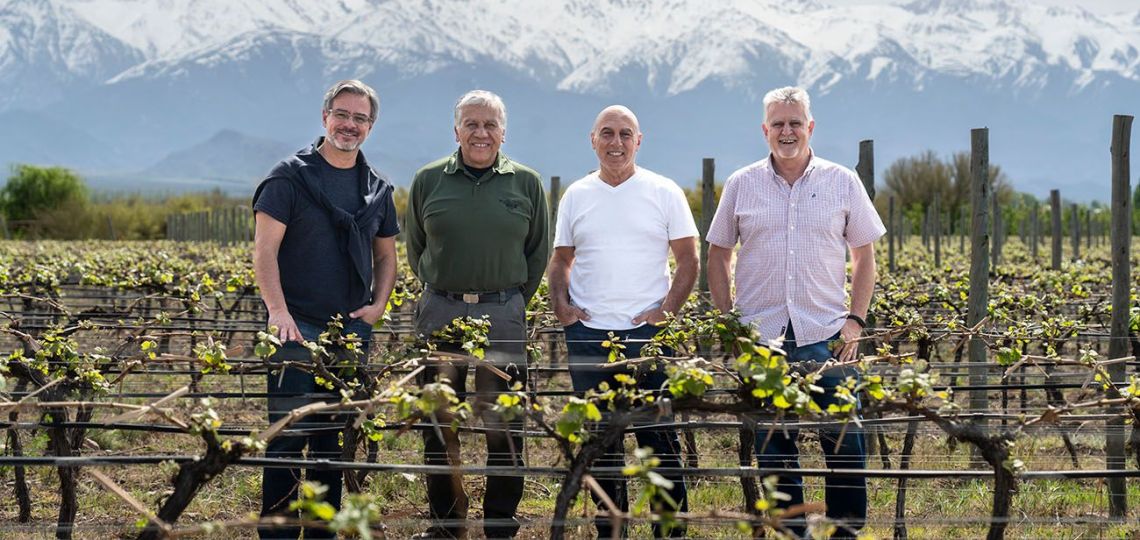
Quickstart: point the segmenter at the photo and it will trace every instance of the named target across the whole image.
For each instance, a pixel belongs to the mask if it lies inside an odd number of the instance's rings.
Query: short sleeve
[[[296,196],[294,186],[287,178],[271,178],[266,180],[253,207],[256,212],[263,212],[288,227],[293,216],[294,203]]]
[[[397,235],[400,231],[396,209],[394,203],[393,190],[389,190],[383,203],[384,207],[381,213],[380,224],[376,236],[385,238]]]
[[[571,215],[572,211],[574,196],[573,197],[574,190],[567,189],[559,202],[558,212],[556,217],[554,243],[553,247],[574,247]]]
[[[669,211],[668,226],[669,240],[675,240],[683,238],[694,237],[699,234],[691,209],[683,190],[672,185],[668,192],[667,207]]]
[[[870,198],[858,177],[853,174],[848,176],[848,194],[849,208],[845,232],[846,241],[850,247],[861,247],[879,239],[886,231],[881,219]]]
[[[731,176],[725,185],[716,211],[705,239],[711,244],[728,249],[734,248],[739,238],[739,233],[736,216],[736,203],[738,195],[740,181],[738,176]]]

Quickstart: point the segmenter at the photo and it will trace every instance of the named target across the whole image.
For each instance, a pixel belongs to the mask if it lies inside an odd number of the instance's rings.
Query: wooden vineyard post
[[[253,240],[255,229],[255,214],[250,207],[243,207],[245,213],[243,218],[244,228],[244,238],[246,242],[252,242]]]
[[[890,272],[893,273],[896,271],[896,260],[895,255],[896,243],[898,236],[898,225],[895,207],[895,198],[891,196],[888,203],[888,267]]]
[[[1091,205],[1085,214],[1085,223],[1084,230],[1086,238],[1086,252],[1091,251],[1093,242],[1092,215],[1092,209]]]
[[[930,226],[931,218],[930,207],[928,204],[924,209],[922,221],[920,228],[922,243],[924,248],[928,251],[930,250]]]
[[[1120,358],[1128,356],[1131,275],[1130,270],[1131,234],[1130,142],[1132,115],[1114,115],[1113,122],[1111,153],[1112,205],[1112,273],[1113,279],[1112,316],[1110,328],[1109,358]],[[1107,468],[1111,470],[1125,470],[1124,418],[1117,417],[1106,422],[1106,436],[1105,447]],[[1127,512],[1126,478],[1110,476],[1107,480],[1109,495],[1109,512],[1112,517],[1123,518]],[[1112,383],[1121,384],[1126,381],[1126,363],[1117,363],[1107,367]]]
[[[856,167],[856,171],[862,182],[866,192],[871,200],[873,201],[876,195],[874,173],[874,144],[873,140],[862,140],[859,144],[859,159]]]
[[[701,196],[701,216],[699,224],[699,264],[698,289],[701,303],[710,298],[707,273],[709,245],[706,238],[718,205],[715,189],[715,158],[702,158]],[[686,467],[699,468],[699,454],[697,450],[696,433],[692,428],[684,428],[681,433],[684,451]],[[703,345],[698,349],[701,356],[708,357],[711,353],[710,349]],[[682,414],[682,421],[686,423],[691,419],[688,412]]]
[[[857,173],[869,198],[873,202],[875,197],[874,176],[874,144],[872,140],[862,140],[859,145],[859,160],[856,166]],[[874,341],[868,340],[860,343],[860,353],[867,355],[875,355]],[[875,313],[869,311],[866,317],[867,327],[874,328],[877,324]],[[874,436],[868,436],[867,441],[875,441]],[[846,255],[850,260],[850,250]],[[875,446],[874,442],[869,446]],[[869,452],[868,455],[875,453]]]
[[[1038,258],[1039,252],[1038,250],[1040,237],[1039,208],[1039,205],[1035,200],[1031,214],[1031,231],[1032,235],[1031,240],[1031,255],[1035,262]]]
[[[715,192],[715,160],[711,158],[702,158],[701,198],[701,219],[699,225],[700,240],[699,247],[700,268],[698,288],[701,293],[707,293],[709,289],[707,271],[709,245],[706,239],[709,230],[718,204]]]
[[[992,214],[992,223],[990,245],[992,252],[990,258],[990,267],[996,270],[1001,258],[1004,240],[1002,232],[1003,232],[1004,223],[1000,207],[996,196],[993,195],[991,190]]]
[[[1059,190],[1054,189],[1050,191],[1052,230],[1051,242],[1052,246],[1052,270],[1061,270],[1062,247],[1061,208]]]
[[[550,219],[550,228],[551,246],[553,246],[554,237],[560,200],[561,196],[561,187],[560,176],[551,176],[550,179],[549,205]]]
[[[1080,257],[1080,243],[1081,237],[1079,213],[1078,205],[1074,202],[1071,206],[1071,224],[1070,229],[1072,240],[1072,261],[1077,261]]]
[[[988,128],[980,128],[971,130],[971,204],[972,212],[970,280],[968,302],[967,327],[977,326],[987,314],[989,269],[990,265],[988,243],[990,239],[989,220],[991,189],[989,175]],[[968,350],[970,386],[977,388],[985,384],[987,369],[987,346],[982,337],[974,335],[970,338]],[[969,400],[970,412],[986,412],[988,405],[985,390],[971,390]]]
[[[238,245],[241,241],[241,228],[243,214],[241,207],[234,206],[229,209],[228,239],[228,245]]]
[[[935,266],[937,272],[941,267],[941,218],[939,194],[936,191],[933,196],[931,215],[932,231],[933,237]]]
[[[221,215],[220,239],[220,243],[224,246],[229,246],[233,244],[233,231],[235,226],[236,218],[234,208],[222,208],[218,210]]]
[[[965,239],[967,235],[967,230],[966,209],[964,205],[959,205],[958,212],[959,217],[958,221],[959,223],[958,227],[959,241],[959,252],[964,255],[966,253],[965,246]]]

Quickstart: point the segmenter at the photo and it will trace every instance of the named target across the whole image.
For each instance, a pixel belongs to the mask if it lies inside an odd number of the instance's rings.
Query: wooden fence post
[[[895,196],[890,196],[888,201],[888,263],[889,272],[894,273],[896,270],[896,259],[895,252],[898,235],[898,225],[895,206]]]
[[[1061,270],[1062,246],[1061,206],[1059,190],[1054,189],[1050,191],[1051,208],[1052,230],[1052,236],[1051,240],[1052,246],[1052,270]]]
[[[990,258],[990,267],[996,270],[1001,258],[1004,240],[1003,235],[1003,230],[1004,222],[999,203],[995,195],[994,197],[991,189],[992,217],[992,223],[990,243],[990,247],[992,251]]]
[[[1035,200],[1031,215],[1031,255],[1035,262],[1038,258],[1038,247],[1040,239],[1039,208],[1039,205]]]
[[[1092,207],[1090,206],[1085,213],[1085,224],[1084,228],[1086,239],[1086,252],[1091,251],[1093,238],[1092,221]]]
[[[1112,207],[1112,264],[1113,290],[1109,358],[1121,358],[1129,355],[1129,318],[1131,279],[1130,266],[1131,236],[1130,139],[1133,116],[1114,115],[1111,149]],[[1125,470],[1124,418],[1117,417],[1106,422],[1106,465],[1109,470]],[[1127,512],[1126,478],[1110,476],[1107,480],[1109,495],[1109,509],[1111,517],[1124,518]],[[1119,385],[1126,382],[1126,364],[1119,363],[1107,367],[1112,382]]]
[[[1081,237],[1079,213],[1078,205],[1075,203],[1071,203],[1071,224],[1070,229],[1072,240],[1072,261],[1076,261],[1080,259],[1080,243]]]
[[[966,253],[965,244],[966,232],[967,228],[966,211],[965,205],[960,205],[958,209],[958,219],[959,223],[958,227],[959,243],[959,252],[964,255]]]
[[[549,209],[550,214],[549,218],[551,224],[550,229],[550,236],[551,246],[553,246],[554,237],[556,230],[557,219],[561,195],[561,182],[560,176],[550,176]]]
[[[941,225],[940,198],[938,192],[934,192],[933,197],[931,215],[932,231],[934,250],[935,270],[940,272],[941,266]]]
[[[244,211],[243,218],[243,222],[244,238],[246,242],[252,242],[255,230],[255,215],[251,207],[243,207]]]
[[[862,140],[859,144],[859,159],[855,169],[863,184],[866,192],[871,200],[873,201],[876,195],[874,173],[874,144],[873,140]]]
[[[920,226],[921,239],[923,247],[928,251],[930,250],[930,244],[929,240],[930,236],[930,205],[926,205],[923,212],[922,222]]]
[[[972,212],[970,280],[968,301],[967,326],[973,328],[987,315],[989,268],[989,220],[991,189],[989,176],[988,127],[971,130],[971,206]],[[987,345],[981,336],[970,337],[968,348],[970,385],[976,388],[984,385],[987,377]],[[984,412],[988,409],[987,395],[984,390],[970,390],[969,403],[971,412]]]
[[[702,171],[701,190],[702,202],[701,209],[699,254],[700,262],[699,282],[698,286],[700,293],[707,293],[709,289],[707,271],[709,245],[706,239],[718,203],[715,192],[715,158],[702,158]]]

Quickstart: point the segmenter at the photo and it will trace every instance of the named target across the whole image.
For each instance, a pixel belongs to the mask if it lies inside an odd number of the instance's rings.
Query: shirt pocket
[[[847,215],[845,201],[838,194],[818,193],[813,193],[805,200],[801,224],[817,238],[832,240],[840,240],[844,237]]]
[[[498,199],[499,204],[512,216],[520,217],[528,221],[532,214],[532,205],[530,199],[515,197],[503,196]]]

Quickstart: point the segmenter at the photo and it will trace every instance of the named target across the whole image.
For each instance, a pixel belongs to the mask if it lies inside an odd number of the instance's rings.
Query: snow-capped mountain
[[[614,101],[627,103],[641,114],[647,138],[642,160],[685,183],[695,177],[699,156],[717,156],[729,168],[762,156],[757,102],[768,88],[792,83],[809,87],[815,97],[818,151],[852,162],[858,139],[876,138],[883,168],[895,157],[926,148],[947,152],[965,147],[969,126],[994,128],[995,162],[1004,165],[1020,188],[1035,192],[1107,178],[1107,127],[1111,113],[1135,114],[1140,97],[1140,11],[1100,17],[1079,7],[1048,7],[1025,0],[916,0],[908,4],[836,6],[810,0],[707,2],[696,0],[339,0],[323,2],[275,0],[0,0],[0,140],[13,143],[0,151],[0,162],[44,159],[41,138],[68,128],[71,140],[97,139],[108,147],[95,162],[65,148],[54,149],[47,158],[92,170],[140,170],[229,129],[253,137],[268,137],[299,146],[320,130],[314,118],[322,90],[336,78],[359,77],[380,90],[383,113],[365,151],[383,156],[398,184],[406,181],[415,166],[450,148],[449,107],[459,93],[479,85],[503,93],[511,109],[511,137],[506,150],[550,174],[576,176],[590,168],[592,155],[583,141],[596,109]],[[1064,165],[1065,152],[1088,153],[1088,163]]]

